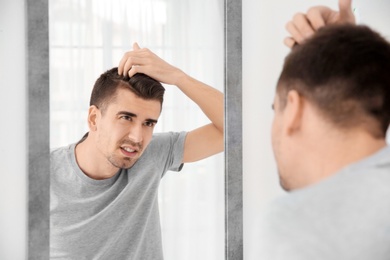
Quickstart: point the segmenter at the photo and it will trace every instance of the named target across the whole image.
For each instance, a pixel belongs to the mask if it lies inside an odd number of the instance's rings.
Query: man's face
[[[98,110],[96,117],[96,147],[99,153],[113,166],[117,168],[128,168],[132,167],[142,154],[152,139],[153,130],[161,111],[161,105],[159,101],[155,100],[145,100],[138,97],[129,90],[121,88],[118,88],[115,100],[109,104],[103,114]]]

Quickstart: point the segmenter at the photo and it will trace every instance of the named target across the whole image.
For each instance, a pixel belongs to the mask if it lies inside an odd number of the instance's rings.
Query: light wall
[[[244,205],[244,259],[248,260],[257,259],[256,245],[259,215],[263,212],[264,206],[275,198],[283,193],[279,186],[270,140],[270,131],[273,114],[271,107],[273,101],[276,82],[282,66],[283,60],[289,49],[283,45],[283,40],[287,33],[284,27],[286,23],[297,12],[306,12],[308,8],[314,5],[327,5],[337,9],[337,0],[320,0],[316,1],[310,0],[243,0],[243,139]],[[359,0],[352,3],[357,9],[359,21],[366,23],[379,31],[390,40],[389,16],[390,4],[388,0]]]
[[[25,4],[23,0],[1,0],[0,5],[1,14],[0,19],[0,80],[2,113],[0,113],[0,138],[1,142],[0,149],[0,173],[1,177],[0,186],[0,259],[5,260],[13,260],[26,259],[27,245],[27,146],[27,115],[26,73],[25,50],[26,46],[25,27]]]

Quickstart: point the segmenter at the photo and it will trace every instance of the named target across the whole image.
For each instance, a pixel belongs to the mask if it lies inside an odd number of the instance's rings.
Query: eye
[[[154,122],[148,121],[144,123],[145,126],[150,127],[155,127],[153,126],[157,123]]]
[[[124,115],[120,116],[120,119],[123,119],[128,121],[132,121],[132,117],[127,115]]]
[[[271,106],[272,110],[275,110],[275,107],[273,103]]]

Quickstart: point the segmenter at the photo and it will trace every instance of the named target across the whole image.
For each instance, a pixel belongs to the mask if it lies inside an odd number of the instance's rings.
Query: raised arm
[[[197,104],[206,116],[210,119],[211,123],[191,131],[187,135],[185,143],[183,163],[197,161],[223,151],[224,122],[223,99],[223,94],[219,91],[189,76],[179,69],[169,64],[163,60],[146,48],[141,48],[135,43],[132,51],[125,53],[118,67],[118,73],[123,75],[127,73],[130,77],[137,73],[143,73],[163,83],[177,86],[183,93]]]
[[[352,8],[352,0],[339,0],[338,5],[340,10],[333,10],[328,7],[324,6],[315,6],[308,9],[307,13],[298,13],[294,15],[293,19],[286,24],[286,29],[291,36],[284,39],[284,44],[291,48],[296,44],[300,44],[306,39],[310,37],[314,32],[320,28],[325,25],[341,23],[355,23],[355,17]]]

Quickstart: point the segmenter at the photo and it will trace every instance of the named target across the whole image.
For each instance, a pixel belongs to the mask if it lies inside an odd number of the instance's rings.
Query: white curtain
[[[87,113],[90,95],[94,82],[104,71],[117,65],[124,52],[130,50],[133,42],[138,42],[141,47],[147,47],[164,59],[194,77],[220,90],[223,90],[224,47],[223,40],[224,16],[222,0],[49,0],[50,36],[50,64],[51,148],[62,146],[78,141],[87,130]],[[170,260],[181,259],[191,260],[224,259],[224,178],[223,153],[196,163],[185,165],[181,173],[168,173],[162,181],[159,199],[164,251],[165,258]],[[162,115],[156,128],[156,132],[191,130],[206,123],[207,119],[198,107],[173,86],[167,86]]]

